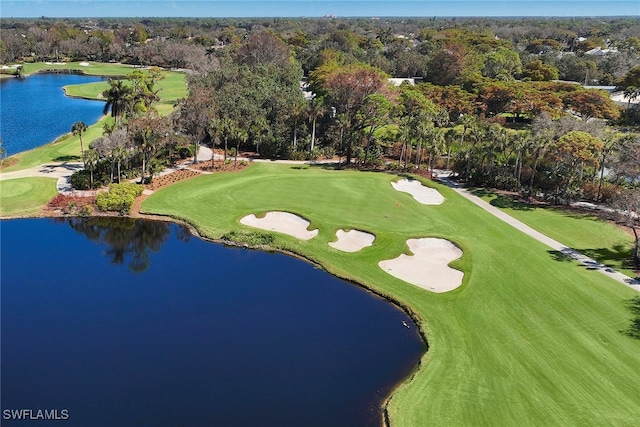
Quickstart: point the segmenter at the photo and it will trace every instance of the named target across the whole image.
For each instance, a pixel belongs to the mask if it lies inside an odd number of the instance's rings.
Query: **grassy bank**
[[[0,181],[0,216],[5,217],[19,216],[24,217],[37,215],[45,204],[57,194],[56,183],[56,179],[48,178],[19,178],[21,179],[6,180]]]
[[[278,210],[291,211],[309,219],[320,231],[317,237],[305,242],[275,233],[275,246],[298,253],[319,263],[335,275],[357,281],[400,303],[416,314],[430,346],[415,377],[396,392],[387,407],[393,426],[452,425],[633,425],[640,416],[640,342],[623,334],[633,317],[626,302],[638,294],[600,274],[553,257],[543,245],[498,220],[445,187],[433,184],[448,200],[438,207],[420,205],[407,194],[394,191],[389,183],[395,177],[389,174],[326,170],[313,167],[267,164],[256,164],[243,173],[207,175],[160,190],[145,201],[142,210],[187,220],[207,237],[218,238],[231,231],[253,233],[237,221],[246,214]],[[404,242],[410,237],[439,236],[453,241],[464,250],[464,257],[452,265],[466,272],[462,288],[445,294],[432,294],[387,275],[376,265],[380,260],[393,258],[408,250]],[[356,228],[376,234],[374,246],[349,255],[327,246],[339,228]]]
[[[636,277],[635,273],[628,262],[631,258],[631,253],[633,246],[633,238],[618,227],[591,214],[572,211],[559,207],[536,206],[525,204],[487,190],[474,190],[475,194],[517,219],[538,231],[581,252],[590,257],[631,277]]]

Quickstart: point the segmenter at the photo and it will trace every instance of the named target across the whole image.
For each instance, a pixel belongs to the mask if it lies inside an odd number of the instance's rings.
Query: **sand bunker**
[[[428,205],[439,205],[443,203],[445,199],[437,190],[425,186],[420,182],[416,180],[411,180],[403,179],[399,181],[391,183],[395,190],[408,193],[413,196],[414,199],[420,203]]]
[[[80,62],[79,65],[81,66],[86,66],[84,67],[89,66],[91,65],[87,62]]]
[[[346,252],[356,252],[368,246],[372,246],[375,236],[369,233],[363,232],[364,231],[353,230],[346,232],[341,229],[336,232],[338,240],[335,242],[330,242],[329,245],[334,248]]]
[[[318,230],[306,230],[310,222],[296,215],[285,212],[269,212],[262,218],[258,218],[253,214],[241,218],[240,222],[245,225],[265,230],[283,233],[297,238],[301,240],[308,240],[314,237],[318,234]]]
[[[463,253],[460,249],[447,240],[435,238],[424,238],[420,239],[410,239],[406,241],[413,255],[409,256],[402,254],[396,259],[380,261],[379,265],[383,270],[397,278],[425,289],[439,293],[450,291],[460,286],[463,278],[463,273],[448,266],[450,262],[461,257]]]

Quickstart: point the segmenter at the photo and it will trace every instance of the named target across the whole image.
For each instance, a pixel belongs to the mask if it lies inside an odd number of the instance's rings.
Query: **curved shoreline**
[[[389,294],[384,293],[370,285],[339,274],[326,266],[319,260],[311,259],[304,255],[287,249],[269,246],[253,246],[228,240],[211,238],[200,232],[197,226],[185,219],[166,215],[137,212],[126,216],[136,219],[140,219],[169,222],[184,226],[196,237],[208,242],[252,250],[269,251],[281,253],[307,262],[315,267],[323,270],[335,277],[348,283],[356,286],[392,304],[409,316],[417,327],[418,333],[425,345],[425,350],[414,369],[390,388],[389,395],[382,399],[379,407],[382,427],[391,427],[388,411],[388,405],[396,392],[402,387],[411,382],[423,366],[422,360],[429,351],[430,347],[426,331],[426,320],[423,319],[403,301]]]
[[[388,411],[388,405],[395,393],[402,387],[410,383],[423,366],[422,360],[429,351],[430,347],[425,328],[427,322],[401,300],[389,294],[384,293],[367,284],[339,274],[326,266],[318,260],[309,258],[302,254],[287,249],[269,246],[254,246],[229,240],[212,238],[201,232],[196,225],[182,218],[165,215],[136,212],[122,216],[129,218],[173,223],[187,228],[193,236],[207,242],[231,247],[268,252],[277,252],[306,262],[351,285],[356,286],[395,306],[409,316],[416,326],[419,335],[426,347],[416,365],[405,377],[400,379],[391,387],[388,395],[381,399],[379,407],[382,427],[391,427]],[[43,212],[29,216],[21,215],[1,217],[0,221],[13,219],[60,218],[73,217],[59,213],[49,211],[47,216]],[[121,217],[121,215],[114,213],[106,213],[85,217],[89,218],[112,217]]]

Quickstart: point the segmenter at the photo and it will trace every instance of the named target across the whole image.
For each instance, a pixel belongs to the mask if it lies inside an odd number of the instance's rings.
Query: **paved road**
[[[506,223],[521,231],[546,245],[552,249],[560,252],[571,258],[576,260],[587,267],[595,270],[639,292],[640,292],[640,280],[631,278],[604,265],[569,247],[539,232],[518,220],[512,217],[493,205],[474,195],[460,185],[445,177],[444,178],[442,172],[439,176],[440,181],[450,187],[459,194]]]

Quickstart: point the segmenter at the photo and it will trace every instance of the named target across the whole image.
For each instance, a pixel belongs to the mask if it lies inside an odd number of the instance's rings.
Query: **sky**
[[[239,0],[228,1],[208,0],[174,0],[168,1],[144,0],[0,0],[0,18],[19,17],[222,17],[315,17],[334,14],[339,17],[409,17],[524,16],[554,16],[561,17],[584,16],[640,16],[640,0],[609,1],[605,0],[541,0],[537,1],[523,0],[450,0],[446,1],[438,0],[350,0],[344,1],[322,0]]]

